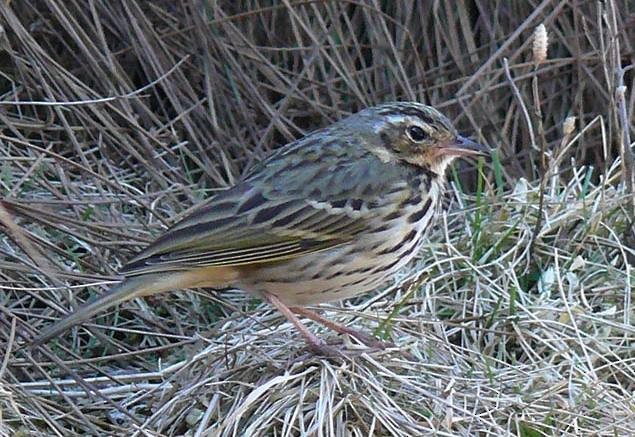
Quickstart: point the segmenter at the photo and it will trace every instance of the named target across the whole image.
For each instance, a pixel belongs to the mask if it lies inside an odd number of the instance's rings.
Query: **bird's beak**
[[[463,156],[489,156],[491,150],[488,146],[482,145],[474,141],[459,135],[457,135],[456,139],[444,146],[441,150],[443,155],[456,156],[458,157]]]

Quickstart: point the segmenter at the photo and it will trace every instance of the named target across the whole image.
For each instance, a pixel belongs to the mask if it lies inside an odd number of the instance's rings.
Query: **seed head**
[[[533,39],[533,56],[534,64],[537,66],[543,63],[547,58],[548,42],[548,36],[545,25],[541,23],[541,24],[537,26],[534,32]]]

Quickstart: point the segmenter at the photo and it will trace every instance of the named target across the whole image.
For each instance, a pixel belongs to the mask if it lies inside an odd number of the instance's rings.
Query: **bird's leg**
[[[278,297],[270,293],[265,292],[263,295],[264,299],[281,312],[287,320],[291,322],[298,330],[313,351],[319,354],[327,356],[342,356],[343,354],[337,349],[328,345],[308,330],[289,307],[284,304]]]
[[[311,310],[300,307],[291,307],[289,309],[297,314],[308,318],[322,325],[341,334],[347,334],[357,339],[369,347],[384,349],[395,346],[392,342],[388,342],[380,340],[372,336],[332,321]]]

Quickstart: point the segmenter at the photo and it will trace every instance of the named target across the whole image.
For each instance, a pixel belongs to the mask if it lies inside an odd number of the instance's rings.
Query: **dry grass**
[[[635,256],[633,135],[635,8],[632,2],[536,1],[383,2],[365,1],[271,3],[253,0],[235,8],[231,2],[99,2],[23,0],[0,7],[0,232],[0,352],[0,435],[132,434],[137,435],[454,435],[631,435],[635,433],[634,272]],[[335,320],[393,339],[399,349],[373,353],[330,332],[319,332],[328,341],[344,341],[355,353],[349,359],[329,360],[309,355],[297,333],[271,308],[238,292],[178,292],[121,305],[41,349],[18,349],[37,331],[95,293],[104,292],[121,263],[213,190],[232,184],[250,164],[275,147],[366,105],[396,99],[414,99],[435,105],[454,118],[461,131],[499,148],[492,162],[478,167],[457,167],[448,199],[449,209],[416,262],[385,289],[326,309]],[[534,64],[531,33],[544,22],[550,40],[547,60]]]

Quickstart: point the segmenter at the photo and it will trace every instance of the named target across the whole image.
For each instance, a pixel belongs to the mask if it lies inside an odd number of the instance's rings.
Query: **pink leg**
[[[337,349],[327,345],[307,329],[289,307],[288,307],[276,296],[270,293],[263,293],[265,299],[282,313],[288,321],[289,321],[296,327],[311,349],[319,354],[327,356],[342,356],[343,354]]]
[[[356,338],[367,346],[381,349],[385,349],[391,347],[396,347],[393,343],[379,340],[372,336],[353,329],[332,321],[311,310],[300,307],[291,307],[289,309],[297,314],[308,318],[322,325],[341,334],[347,334]]]

